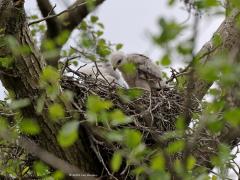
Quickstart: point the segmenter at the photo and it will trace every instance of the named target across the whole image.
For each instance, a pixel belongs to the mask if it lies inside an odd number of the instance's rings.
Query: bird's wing
[[[127,57],[129,62],[131,62],[137,65],[137,68],[140,73],[140,78],[142,73],[144,74],[145,78],[149,79],[150,78],[156,79],[161,79],[161,72],[159,68],[156,64],[153,63],[151,59],[141,54],[129,54]]]

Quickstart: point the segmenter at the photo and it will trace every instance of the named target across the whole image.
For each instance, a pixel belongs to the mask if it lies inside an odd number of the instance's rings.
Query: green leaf
[[[63,180],[64,178],[64,173],[58,170],[54,172],[53,175],[54,180]]]
[[[111,105],[113,105],[111,101],[103,100],[99,98],[101,97],[95,96],[89,96],[88,98],[87,105],[88,111],[92,112],[97,113],[103,110],[107,110],[113,106]]]
[[[13,63],[14,62],[12,58],[8,57],[0,57],[0,67],[6,68],[7,69],[12,67]]]
[[[80,29],[84,31],[88,30],[87,29],[87,25],[86,21],[83,20],[80,24]]]
[[[151,172],[149,176],[149,180],[170,180],[171,179],[169,173],[162,171],[158,172],[160,171],[156,171],[152,173]]]
[[[139,175],[144,173],[145,171],[144,167],[142,166],[135,168],[133,171],[134,174]]]
[[[42,45],[43,49],[47,51],[48,54],[50,50],[55,50],[56,49],[56,45],[54,41],[52,40],[46,39],[48,40],[44,40]]]
[[[95,23],[100,19],[96,16],[91,16],[91,18],[90,18],[92,23]]]
[[[180,117],[177,118],[176,123],[176,129],[179,130],[185,130],[186,126],[185,128],[185,122],[184,118],[180,116]]]
[[[20,131],[26,134],[33,135],[35,135],[39,133],[40,132],[40,128],[38,124],[35,120],[29,119],[23,119],[20,123],[19,125]]]
[[[23,108],[29,105],[30,104],[30,100],[28,98],[24,98],[24,99],[17,100],[13,100],[10,105],[10,108],[14,110]]]
[[[67,30],[63,31],[62,31],[60,35],[55,39],[57,40],[55,40],[57,45],[64,45],[65,43],[68,39],[70,34],[69,31],[65,31]]]
[[[217,0],[198,0],[194,1],[194,6],[195,6],[199,9],[206,9],[219,6],[220,4],[221,3]]]
[[[106,28],[104,26],[104,24],[100,23],[99,23],[96,24],[102,29]]]
[[[236,127],[240,125],[240,108],[234,108],[236,109],[232,109],[225,112],[224,117],[226,120],[234,126]]]
[[[125,129],[123,133],[124,133],[124,141],[123,143],[129,147],[130,149],[131,147],[131,149],[136,147],[140,144],[141,140],[141,133],[139,131],[130,129]]]
[[[167,66],[171,64],[171,60],[168,54],[165,54],[162,58],[161,63],[163,66]]]
[[[163,171],[165,168],[165,159],[162,154],[158,154],[158,155],[154,157],[151,161],[151,169],[154,170],[159,170]]]
[[[31,15],[29,18],[33,20],[37,20],[39,18],[38,15]]]
[[[211,179],[214,180],[218,180],[218,177],[215,175],[213,175]]]
[[[178,53],[180,53],[182,55],[191,55],[192,51],[192,42],[188,41],[187,41],[185,42],[184,42],[178,45],[177,48]]]
[[[159,25],[161,26],[162,31],[159,36],[154,36],[153,39],[157,44],[162,45],[167,43],[175,39],[183,30],[185,28],[174,21],[167,21],[163,18],[162,17],[159,21]]]
[[[192,170],[196,164],[196,160],[193,156],[189,156],[187,159],[187,170]]]
[[[57,69],[51,66],[47,66],[43,71],[41,77],[41,81],[45,82],[49,82],[53,84],[57,83],[59,81],[60,77],[59,73],[58,73]]]
[[[134,75],[135,74],[137,69],[136,70],[136,65],[132,63],[125,63],[127,64],[123,64],[121,68],[123,72],[130,75]]]
[[[79,122],[77,121],[70,121],[72,122],[68,122],[65,124],[63,126],[59,132],[57,139],[59,143],[62,147],[66,147],[65,148],[70,146],[73,145],[78,138],[78,130]]]
[[[117,93],[121,98],[124,102],[128,102],[138,98],[143,95],[143,90],[136,88],[126,89],[120,88],[122,89],[118,89]]]
[[[65,112],[63,106],[61,104],[55,103],[56,104],[52,104],[49,108],[49,115],[51,120],[58,120],[64,118],[65,114]]]
[[[110,113],[111,123],[114,127],[115,126],[128,123],[132,121],[131,120],[129,117],[125,116],[123,112],[120,110],[116,109]]]
[[[233,158],[230,155],[231,151],[229,147],[230,146],[228,146],[224,144],[220,144],[218,148],[219,148],[218,154],[217,156],[213,156],[211,159],[211,161],[213,164],[214,165],[218,167],[222,167],[223,166],[231,159]]]
[[[47,96],[51,98],[53,100],[55,100],[58,96],[60,93],[60,88],[58,83],[57,83],[54,85],[55,84],[49,85],[46,87],[46,92]]]
[[[108,47],[105,40],[104,39],[100,39],[97,43],[97,47],[96,51],[97,49],[97,55],[98,53],[101,57],[105,57],[108,56],[111,52],[110,48]]]
[[[119,152],[115,152],[113,155],[112,159],[111,160],[111,168],[113,172],[117,172],[120,168],[122,163],[122,156]]]
[[[34,165],[33,165],[35,173],[38,175],[36,176],[44,176],[48,174],[49,173],[48,168],[48,166],[42,162],[40,161],[34,162]]]
[[[215,117],[210,117],[209,116],[209,121],[207,122],[207,126],[208,130],[209,130],[214,133],[217,133],[221,131],[224,126],[224,122],[223,121],[218,119]],[[210,118],[214,118],[212,119],[210,119]]]
[[[23,174],[27,173],[30,169],[30,167],[29,166],[25,166],[22,171],[21,174]]]
[[[168,0],[168,4],[169,6],[173,6],[174,5],[176,1],[174,0]]]
[[[86,48],[90,48],[94,46],[95,45],[95,41],[91,39],[87,33],[83,34],[83,35],[81,39],[81,42],[82,46]]]
[[[96,33],[99,38],[101,36],[105,33],[102,31],[97,31]]]
[[[111,131],[106,134],[106,138],[111,141],[119,142],[123,141],[124,137],[123,139],[123,135],[122,132],[116,131]]]
[[[169,154],[173,154],[179,152],[183,150],[185,146],[185,142],[182,140],[176,140],[176,141],[169,143],[168,148],[167,146],[167,151]]]
[[[120,43],[116,45],[116,49],[117,51],[121,49],[122,49],[123,45],[123,44]]]

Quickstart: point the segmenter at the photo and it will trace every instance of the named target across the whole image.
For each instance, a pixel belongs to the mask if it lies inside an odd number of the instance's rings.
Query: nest
[[[97,95],[102,98],[106,100],[111,100],[113,103],[115,108],[121,109],[126,115],[132,118],[134,123],[128,124],[129,127],[141,130],[143,132],[149,131],[153,131],[159,134],[169,131],[175,130],[175,124],[176,118],[180,115],[184,113],[184,98],[183,94],[177,91],[176,88],[164,87],[157,90],[150,92],[145,90],[142,95],[130,101],[126,101],[118,94],[119,90],[125,91],[125,89],[115,83],[110,83],[103,79],[105,78],[93,78],[72,69],[68,68],[68,72],[74,73],[72,76],[64,76],[62,80],[62,86],[64,89],[68,89],[75,93],[75,100],[74,105],[78,111],[82,112],[86,112],[86,102],[89,95]],[[191,109],[191,111],[197,111],[197,106],[195,109]]]
[[[132,122],[123,126],[117,127],[118,128],[126,127],[136,129],[142,132],[144,142],[150,146],[156,144],[158,137],[166,132],[175,130],[176,118],[185,112],[184,99],[183,94],[177,91],[176,88],[165,87],[151,92],[147,91],[143,91],[142,95],[130,101],[126,101],[119,95],[119,91],[125,91],[127,90],[114,83],[105,82],[104,78],[99,79],[88,77],[88,76],[72,69],[68,69],[68,71],[74,74],[71,76],[64,76],[62,80],[62,86],[64,89],[68,89],[75,93],[74,98],[74,106],[81,114],[85,114],[84,118],[87,119],[86,112],[86,102],[89,95],[97,95],[105,100],[111,100],[115,108],[122,110],[125,114],[133,119]],[[97,156],[100,157],[99,160],[104,160],[108,161],[114,151],[115,151],[121,147],[117,144],[110,144],[103,137],[99,138],[100,136],[98,130],[95,129],[102,125],[95,126],[90,133],[90,136],[94,136],[93,141]],[[197,106],[195,109],[191,109],[191,111],[197,111]],[[106,152],[109,152],[109,155],[106,159]],[[103,164],[107,172],[108,170],[105,164]]]

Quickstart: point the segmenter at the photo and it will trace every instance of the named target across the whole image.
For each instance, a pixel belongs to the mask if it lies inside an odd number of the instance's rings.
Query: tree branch
[[[203,66],[207,66],[208,63],[214,56],[223,54],[227,52],[230,57],[234,55],[234,59],[232,61],[231,57],[225,59],[230,63],[239,63],[238,58],[240,54],[240,44],[239,40],[240,36],[240,30],[237,25],[240,12],[239,10],[233,10],[231,15],[226,18],[215,33],[216,34],[221,37],[222,42],[219,46],[214,46],[213,39],[204,45],[200,51],[197,56]],[[203,129],[199,132],[198,143],[198,147],[193,147],[192,151],[194,155],[197,159],[198,166],[206,167],[211,169],[213,166],[210,161],[210,158],[218,152],[218,145],[223,142],[233,148],[240,142],[240,127],[234,127],[226,122],[219,136],[214,136],[205,129]],[[193,82],[194,83],[193,90],[193,96],[201,100],[213,83],[207,82],[201,79],[197,73],[195,72]],[[230,89],[226,96],[227,108],[236,108],[240,106],[240,101],[238,93],[240,88],[239,83]]]
[[[47,30],[46,34],[48,38],[54,38],[55,36],[55,34],[59,34],[61,30],[61,26],[60,22],[56,16],[53,15],[55,15],[54,8],[49,1],[50,0],[37,0],[38,5],[43,17],[45,18],[47,26]],[[47,17],[52,17],[50,18],[46,18]]]
[[[67,9],[73,9],[72,11],[69,11],[61,17],[60,18],[62,23],[63,29],[71,31],[87,16],[90,12],[86,3],[84,6],[80,6],[77,5],[84,3],[82,2],[86,2],[83,0],[76,0],[76,2]],[[95,4],[96,7],[103,3],[106,0],[96,0],[94,4]],[[79,6],[77,8],[72,8],[76,6]]]
[[[204,45],[197,55],[196,59],[199,59],[200,64],[207,66],[207,63],[213,59],[213,57],[217,55],[217,54],[221,54],[225,52],[230,52],[234,51],[236,47],[240,47],[240,41],[238,40],[240,37],[240,32],[235,25],[240,13],[238,10],[234,10],[230,16],[226,17],[226,18],[215,33],[216,34],[220,37],[222,42],[221,45],[214,45],[213,40],[214,37],[208,42]],[[192,95],[200,101],[201,101],[204,96],[213,83],[214,82],[211,83],[204,81],[196,72],[193,76],[193,91]]]
[[[57,14],[48,14],[46,17],[46,12],[51,10],[51,6],[48,1],[45,4],[47,7],[45,9],[42,7],[42,13],[44,13],[45,20],[46,20],[48,25],[48,29],[45,37],[48,39],[54,39],[59,36],[61,32],[65,30],[69,32],[69,37],[71,33],[88,14],[91,13],[88,8],[87,2],[84,0],[76,0],[76,2],[74,3],[67,9],[56,15]],[[68,38],[66,38],[65,42],[57,46],[57,48],[59,51],[58,55],[56,57],[49,59],[47,59],[48,64],[49,64],[55,67],[58,67],[58,62],[60,58],[60,50]],[[92,0],[96,3],[95,4],[96,7],[103,3],[106,0]],[[43,20],[38,20],[40,21],[36,21],[36,22],[40,22]],[[42,5],[40,6],[44,6],[45,7],[46,6]],[[54,24],[56,25],[58,26],[54,26]],[[50,19],[54,18],[53,19],[53,20]],[[40,1],[42,0],[37,0]],[[49,0],[44,0],[47,1]]]

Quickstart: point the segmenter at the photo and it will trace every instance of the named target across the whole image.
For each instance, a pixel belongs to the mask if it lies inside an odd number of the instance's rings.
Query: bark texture
[[[78,142],[70,148],[64,149],[59,146],[57,140],[57,133],[61,126],[59,123],[54,123],[49,120],[47,108],[51,104],[51,100],[47,100],[44,110],[40,115],[36,113],[35,109],[37,101],[41,94],[41,90],[38,84],[41,72],[46,65],[45,61],[38,49],[35,45],[30,35],[24,12],[22,5],[15,4],[20,2],[5,0],[7,1],[1,1],[0,6],[0,21],[1,37],[13,36],[17,41],[20,46],[29,46],[32,52],[28,55],[18,54],[16,57],[11,50],[6,44],[0,47],[0,57],[14,57],[14,61],[13,66],[9,69],[0,68],[5,73],[1,74],[1,79],[7,90],[14,93],[16,99],[29,98],[31,102],[30,106],[27,107],[22,110],[23,116],[37,121],[41,128],[42,132],[36,137],[33,138],[40,146],[53,153],[58,157],[67,161],[74,165],[78,166],[81,169],[86,172],[98,173],[101,171],[94,156],[92,156],[89,144],[88,144],[84,128],[80,128],[80,137]]]

